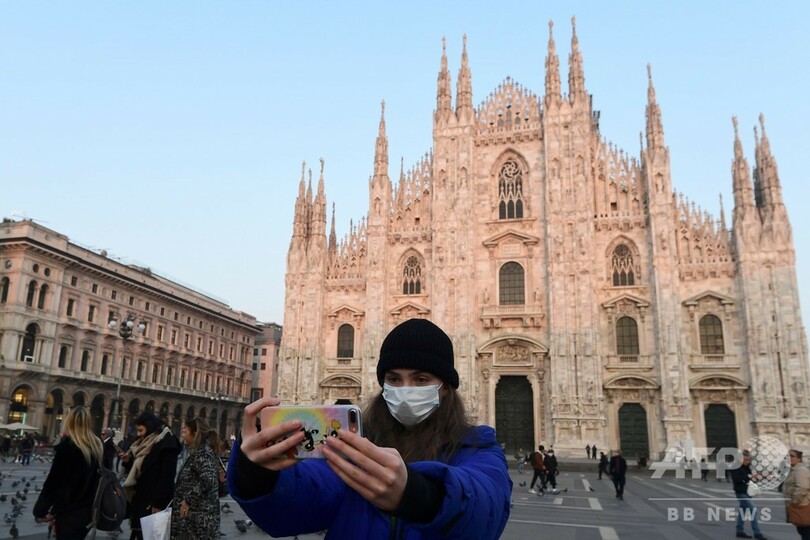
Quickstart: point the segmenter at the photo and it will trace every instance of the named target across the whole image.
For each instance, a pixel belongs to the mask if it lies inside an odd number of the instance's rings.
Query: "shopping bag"
[[[788,522],[798,527],[806,527],[810,526],[810,504],[800,505],[791,503],[787,505]]]
[[[755,497],[759,496],[761,492],[761,488],[757,484],[753,482],[749,482],[746,490],[749,497]]]
[[[172,509],[169,507],[162,511],[142,517],[140,520],[144,540],[169,540],[171,535],[171,519]]]

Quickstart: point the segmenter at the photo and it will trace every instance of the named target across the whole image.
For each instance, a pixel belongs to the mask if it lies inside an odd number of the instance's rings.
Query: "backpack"
[[[546,469],[544,462],[543,453],[536,451],[531,455],[532,465],[535,470],[542,471]]]
[[[102,467],[97,470],[98,478],[94,501],[92,506],[90,528],[105,531],[114,531],[118,529],[125,518],[127,503],[124,490],[117,475],[111,470]]]

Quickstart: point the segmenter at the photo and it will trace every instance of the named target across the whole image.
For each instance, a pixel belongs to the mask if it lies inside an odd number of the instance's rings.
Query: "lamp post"
[[[126,320],[119,324],[117,318],[113,318],[109,321],[108,326],[112,331],[117,331],[119,335],[123,340],[121,364],[117,381],[117,385],[116,396],[114,404],[113,422],[117,428],[121,428],[120,415],[120,392],[124,369],[126,346],[127,341],[132,338],[135,328],[142,335],[146,329],[146,323],[142,319],[136,326],[135,319],[135,315],[130,313],[127,316]]]
[[[221,417],[223,411],[219,410],[222,402],[227,400],[229,398],[224,394],[222,393],[220,387],[217,387],[215,394],[211,396],[211,400],[215,402],[217,407],[218,415],[218,422]],[[220,432],[220,436],[223,437],[226,435],[220,431],[219,426],[211,426],[218,432]]]

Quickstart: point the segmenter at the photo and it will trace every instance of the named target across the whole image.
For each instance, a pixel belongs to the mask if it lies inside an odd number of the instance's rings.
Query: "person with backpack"
[[[126,453],[122,452],[119,455],[127,474],[124,486],[130,506],[130,518],[131,540],[143,540],[143,534],[140,521],[141,517],[164,510],[173,500],[177,457],[180,452],[180,443],[167,427],[151,412],[144,412],[134,421],[137,437]]]
[[[51,523],[54,527],[56,540],[81,540],[88,534],[91,517],[91,512],[96,492],[97,482],[92,481],[98,478],[96,471],[101,466],[103,451],[101,440],[94,434],[91,425],[92,420],[88,408],[77,406],[71,409],[65,420],[65,436],[54,448],[54,457],[50,470],[34,507],[33,514],[37,521]]]
[[[220,518],[218,492],[220,464],[217,454],[220,447],[219,435],[201,418],[186,419],[181,431],[182,442],[189,449],[189,455],[181,467],[176,480],[174,499],[172,505],[171,539],[196,539],[203,540],[218,539],[220,530]]]
[[[545,449],[543,445],[539,445],[538,450],[531,454],[530,459],[534,472],[532,480],[530,484],[529,493],[536,494],[538,493],[534,488],[539,478],[541,485],[541,494],[543,493],[542,486],[545,482],[545,478],[546,470],[544,460],[544,451]]]

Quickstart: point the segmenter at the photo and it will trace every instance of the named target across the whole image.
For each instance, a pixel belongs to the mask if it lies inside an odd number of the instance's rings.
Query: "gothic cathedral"
[[[362,402],[378,391],[375,370],[380,343],[391,328],[411,317],[431,318],[452,337],[463,394],[473,421],[494,426],[507,451],[552,443],[559,452],[580,454],[587,443],[606,450],[621,448],[627,456],[660,456],[665,449],[691,440],[697,447],[737,447],[753,436],[771,434],[793,447],[810,448],[809,372],[806,340],[801,319],[792,234],[762,116],[755,137],[755,166],[749,168],[735,122],[731,174],[735,199],[730,230],[722,209],[717,220],[673,191],[661,115],[650,73],[646,111],[646,140],[635,158],[603,139],[585,82],[582,59],[574,26],[568,65],[568,93],[562,94],[559,61],[551,31],[545,63],[545,93],[541,98],[509,77],[475,109],[465,38],[454,103],[445,50],[438,76],[432,150],[391,183],[383,107],[370,182],[368,215],[353,225],[344,239],[336,239],[334,208],[328,237],[323,165],[315,194],[302,172],[287,263],[284,329],[279,359],[278,396],[288,403]]]

